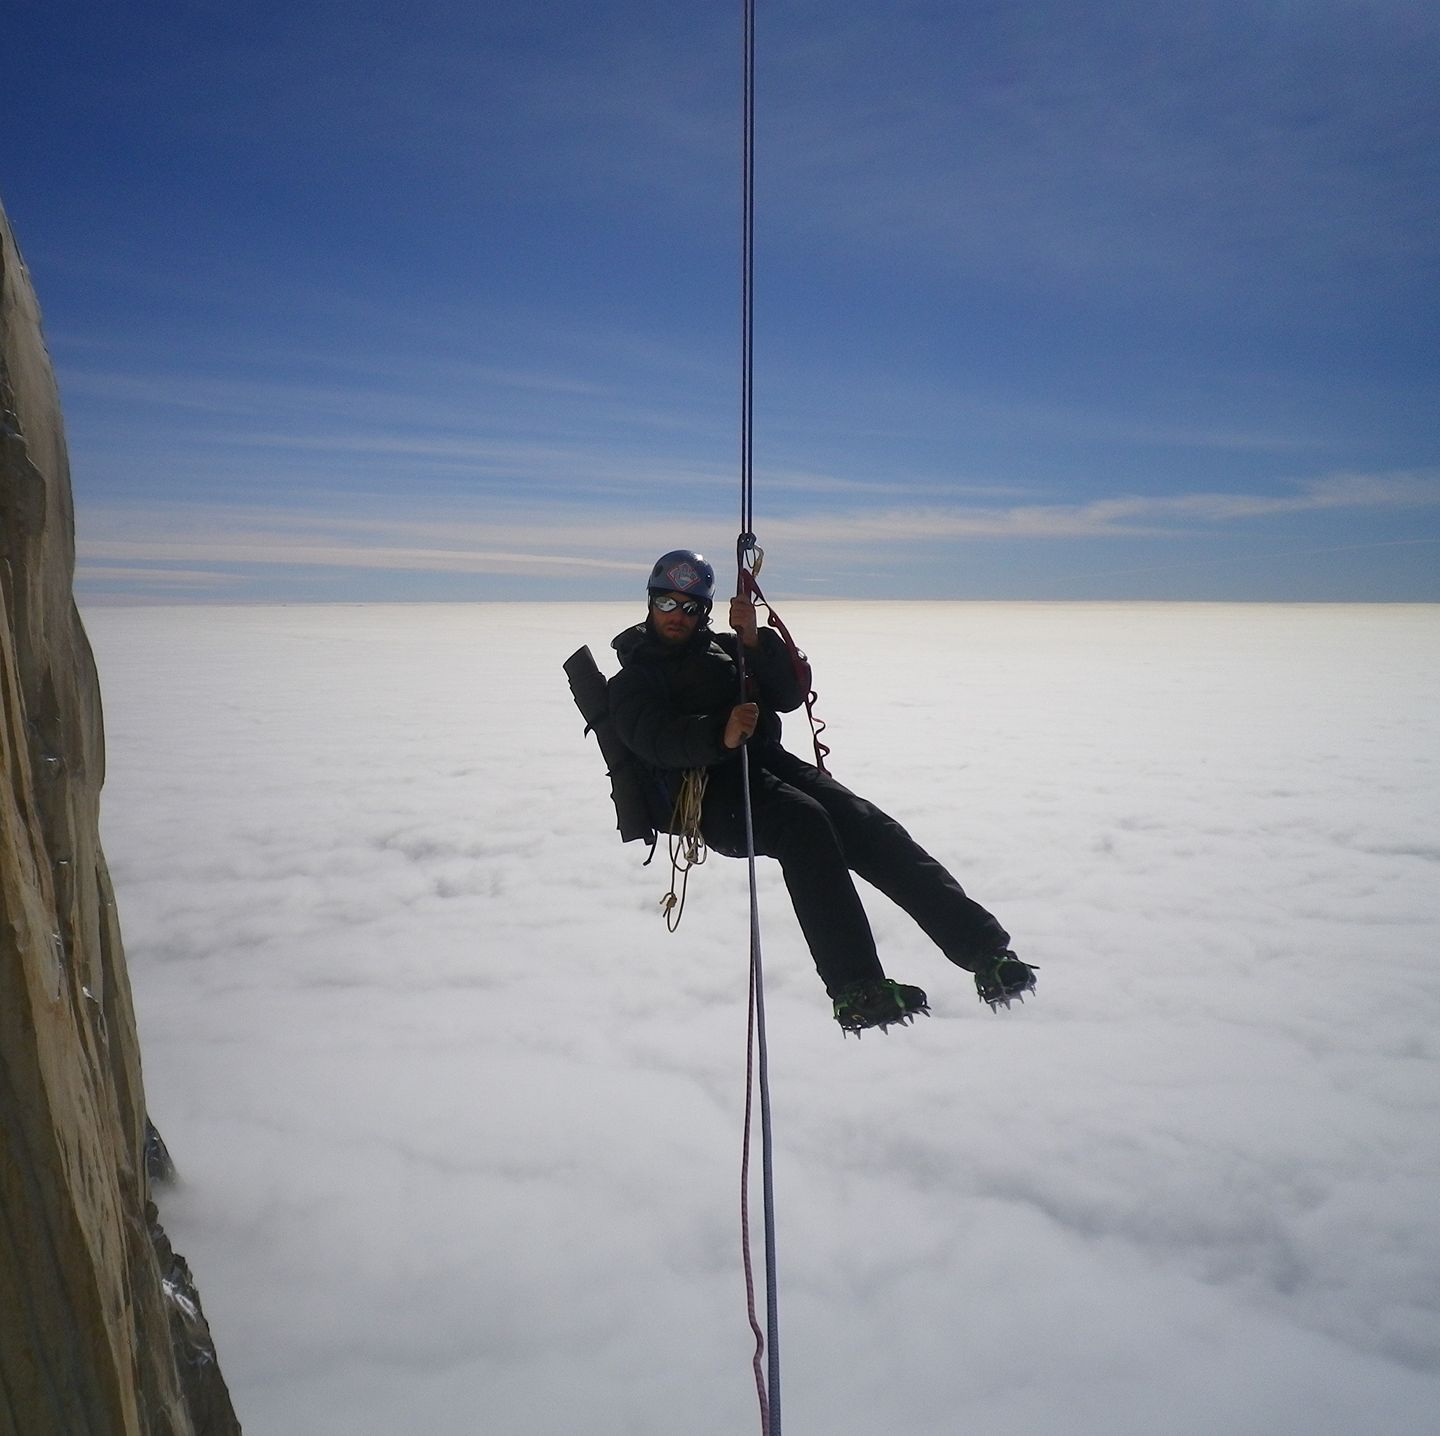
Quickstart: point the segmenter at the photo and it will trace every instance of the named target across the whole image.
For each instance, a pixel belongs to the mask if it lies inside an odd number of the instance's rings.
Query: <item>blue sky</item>
[[[740,5],[653,3],[108,3],[8,0],[0,191],[39,291],[66,410],[77,504],[81,602],[629,597],[661,548],[694,543],[727,563],[738,524]],[[1440,9],[1425,3],[993,4],[759,2],[757,63],[756,520],[772,596],[1440,600],[1440,100]]]

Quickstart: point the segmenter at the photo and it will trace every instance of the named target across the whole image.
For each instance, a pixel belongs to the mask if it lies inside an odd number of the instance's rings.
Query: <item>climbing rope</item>
[[[780,1380],[773,1177],[773,1153],[755,850],[747,744],[739,745],[750,899],[749,1015],[747,1027],[747,1075],[741,1174],[741,1226],[749,1321],[756,1340],[753,1364],[760,1410],[762,1436],[781,1436]],[[748,594],[763,555],[753,532],[753,371],[755,74],[755,0],[743,0],[743,80],[740,529],[737,545],[737,594]],[[756,1316],[749,1222],[749,1162],[752,1145],[753,1096],[757,1086],[760,1100],[767,1323],[763,1336]],[[746,677],[743,644],[737,644],[738,702],[746,701]],[[768,1349],[768,1361],[762,1376],[762,1357]]]
[[[708,851],[701,830],[703,803],[708,780],[708,769],[685,770],[673,810],[669,839],[669,854],[671,865],[671,886],[661,903],[668,930],[672,933],[678,929],[683,913],[690,869],[703,865]]]

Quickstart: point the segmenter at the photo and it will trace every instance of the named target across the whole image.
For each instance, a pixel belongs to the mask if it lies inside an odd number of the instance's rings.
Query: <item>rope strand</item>
[[[740,755],[750,894],[750,984],[741,1209],[743,1248],[750,1323],[757,1343],[753,1362],[760,1408],[762,1436],[781,1436],[778,1305],[773,1185],[773,1154],[756,868],[748,750],[742,742]],[[736,595],[744,595],[761,558],[753,530],[754,183],[755,127],[755,0],[744,0],[742,219],[740,533],[737,542]],[[750,1250],[748,1190],[753,1088],[757,1082],[760,1096],[768,1342],[762,1338],[756,1316]],[[743,643],[737,645],[738,702],[745,701],[746,678]],[[760,1365],[762,1352],[768,1344],[766,1379],[762,1382]]]
[[[672,814],[668,845],[671,868],[671,887],[661,901],[667,928],[672,933],[677,930],[683,915],[689,871],[703,864],[708,852],[701,829],[704,796],[708,782],[708,769],[685,770]],[[678,878],[680,893],[675,892]]]
[[[753,429],[754,189],[755,99],[754,91],[755,15],[754,0],[744,0],[742,211],[741,342],[741,444],[740,467],[741,489],[740,524],[741,538],[753,544]]]
[[[740,1202],[742,1237],[742,1255],[747,1301],[748,1320],[755,1340],[752,1365],[761,1418],[761,1429],[764,1436],[770,1432],[769,1404],[763,1363],[766,1349],[765,1336],[756,1313],[755,1286],[750,1237],[749,1202],[749,1181],[754,1084],[754,1048],[756,1024],[756,989],[753,977],[753,958],[755,938],[754,911],[752,906],[752,963],[747,1016],[747,1064],[744,1115],[744,1137],[741,1156]],[[748,778],[748,762],[742,747],[742,778]]]

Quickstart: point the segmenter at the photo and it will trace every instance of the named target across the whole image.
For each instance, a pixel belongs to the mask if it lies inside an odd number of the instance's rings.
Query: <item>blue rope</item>
[[[742,1209],[745,1271],[752,1329],[756,1331],[755,1367],[763,1436],[781,1436],[778,1300],[773,1175],[773,1150],[761,942],[748,750],[743,742],[740,751],[750,899],[750,982],[744,1150],[742,1162]],[[743,70],[742,243],[740,533],[737,543],[737,594],[746,594],[745,571],[757,551],[753,527],[753,323],[754,295],[755,0],[743,0]],[[749,1156],[751,1145],[751,1075],[758,1080],[761,1110],[763,1211],[764,1215],[767,1330],[763,1343],[755,1320],[748,1217]],[[746,701],[744,647],[738,643],[739,702]],[[763,1344],[768,1358],[765,1387],[760,1384],[759,1359]]]

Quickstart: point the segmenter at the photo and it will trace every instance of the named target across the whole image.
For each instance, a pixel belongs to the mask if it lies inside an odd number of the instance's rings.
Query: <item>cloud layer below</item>
[[[996,1018],[902,915],[868,895],[889,970],[930,990],[934,1016],[890,1037],[841,1040],[771,864],[760,867],[776,1133],[785,1419],[794,1432],[1017,1436],[1338,1436],[1428,1433],[1440,1399],[1440,1241],[1431,1211],[1440,1168],[1440,978],[1435,967],[1440,627],[1432,607],[787,604],[784,617],[814,658],[836,774],[895,814],[1005,922],[1042,979],[1036,1000]],[[249,1436],[390,1436],[393,1432],[716,1436],[757,1427],[737,1235],[747,919],[744,865],[715,857],[694,875],[680,934],[668,937],[658,911],[667,873],[615,839],[601,762],[566,692],[560,661],[639,616],[628,605],[102,609],[86,615],[102,673],[110,752],[104,823],[140,1013],[150,1105],[185,1178],[165,1199],[165,1220],[194,1267]]]

